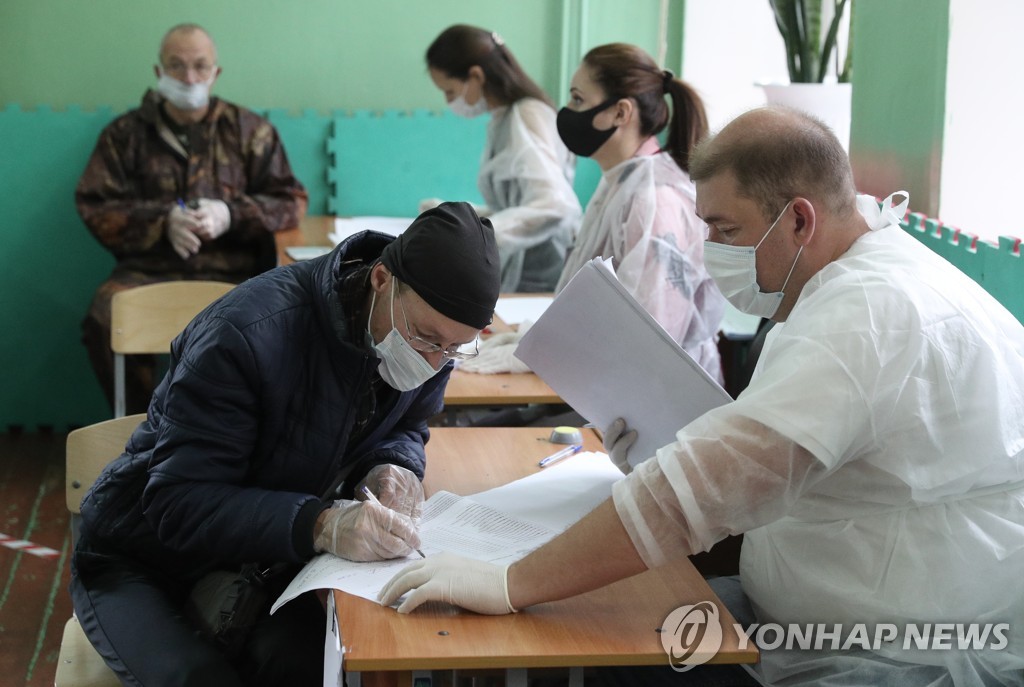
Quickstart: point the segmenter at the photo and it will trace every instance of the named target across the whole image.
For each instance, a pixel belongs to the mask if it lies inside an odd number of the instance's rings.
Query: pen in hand
[[[573,455],[578,452],[583,448],[582,444],[577,444],[565,448],[539,461],[538,465],[542,468],[547,467],[563,459]]]
[[[377,498],[367,486],[363,485],[361,489],[362,494],[366,497],[367,500],[377,505],[383,506]],[[419,549],[414,549],[418,555],[422,558],[426,558],[425,554]]]

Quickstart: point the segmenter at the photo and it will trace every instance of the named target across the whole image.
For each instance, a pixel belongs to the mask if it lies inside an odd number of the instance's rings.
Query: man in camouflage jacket
[[[293,174],[277,132],[267,120],[244,108],[208,95],[219,73],[213,41],[200,26],[179,24],[165,35],[160,50],[157,90],[147,91],[140,107],[117,118],[104,129],[76,189],[76,208],[89,230],[116,259],[114,270],[97,291],[83,325],[83,338],[92,366],[109,400],[113,399],[113,358],[110,348],[110,302],[116,292],[143,284],[182,279],[206,279],[239,283],[276,265],[273,232],[297,227],[307,205],[307,193]],[[131,355],[126,361],[127,413],[145,412],[154,384],[154,359]]]

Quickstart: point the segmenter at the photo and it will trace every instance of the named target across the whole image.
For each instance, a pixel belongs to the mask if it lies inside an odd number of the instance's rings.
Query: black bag
[[[229,658],[236,658],[240,653],[250,631],[258,619],[269,610],[271,599],[268,585],[284,571],[291,567],[285,563],[267,567],[256,564],[247,564],[237,571],[213,571],[204,576],[193,586],[186,604],[186,613],[205,635],[214,641]]]

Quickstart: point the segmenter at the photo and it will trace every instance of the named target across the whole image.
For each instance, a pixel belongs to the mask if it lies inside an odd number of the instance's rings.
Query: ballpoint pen
[[[580,451],[583,447],[582,444],[577,444],[565,448],[539,461],[538,465],[542,468],[549,466]]]
[[[383,507],[381,503],[367,486],[363,484],[361,491],[367,500],[375,504]],[[413,550],[422,558],[426,558],[425,554],[418,548]]]

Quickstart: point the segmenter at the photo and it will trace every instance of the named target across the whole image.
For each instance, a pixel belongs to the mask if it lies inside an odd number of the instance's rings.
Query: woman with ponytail
[[[648,54],[634,45],[617,43],[597,47],[588,52],[572,79],[569,104],[557,114],[558,132],[571,153],[594,159],[602,169],[602,178],[584,214],[581,230],[557,285],[559,291],[585,263],[596,257],[612,258],[620,281],[676,341],[720,383],[723,377],[716,341],[725,301],[703,265],[704,224],[695,213],[695,188],[688,175],[688,152],[708,131],[702,100],[688,84],[659,68]],[[662,148],[656,136],[667,128],[666,145]]]
[[[567,252],[579,226],[582,210],[572,185],[575,162],[557,135],[554,108],[542,89],[526,74],[498,34],[468,25],[453,25],[441,33],[427,49],[426,60],[431,80],[444,94],[453,113],[469,118],[489,112],[491,116],[477,184],[487,206],[480,212],[489,218],[494,228],[502,264],[502,292],[552,292],[561,272]]]

